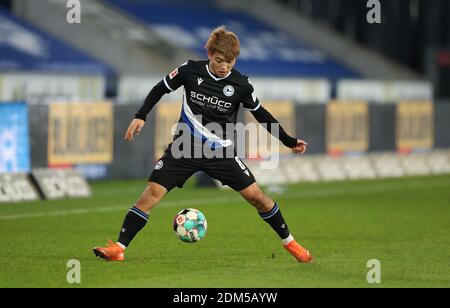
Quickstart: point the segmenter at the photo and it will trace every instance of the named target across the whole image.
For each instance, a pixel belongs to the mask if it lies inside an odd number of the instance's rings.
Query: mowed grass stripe
[[[332,188],[294,191],[288,191],[280,196],[284,199],[303,198],[315,198],[336,196],[345,195],[361,195],[372,194],[391,191],[419,189],[439,188],[448,186],[448,181],[436,179],[432,181],[424,179],[417,179],[412,178],[404,179],[399,182],[386,183],[374,182],[362,182],[367,185],[347,187],[349,186]],[[36,212],[24,214],[14,214],[0,215],[0,220],[10,220],[34,218],[47,217],[54,217],[72,215],[79,215],[95,213],[122,211],[129,205],[114,205],[112,206],[89,208],[79,208],[67,210],[51,211]],[[211,205],[230,202],[239,202],[244,200],[237,195],[232,196],[230,193],[237,193],[227,190],[218,193],[228,193],[229,197],[198,198],[179,201],[162,201],[157,207],[173,207],[177,206],[186,207],[198,205]],[[360,184],[362,183],[354,182]]]

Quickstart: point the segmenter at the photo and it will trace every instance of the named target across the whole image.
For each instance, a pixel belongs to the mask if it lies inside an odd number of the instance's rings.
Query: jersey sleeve
[[[243,104],[243,108],[246,110],[251,111],[255,111],[259,109],[261,105],[259,101],[254,92],[254,89],[252,84],[248,81],[245,88],[246,88],[246,94],[242,102]]]
[[[190,61],[187,61],[180,66],[176,68],[170,73],[166,76],[164,78],[162,81],[167,89],[171,92],[175,91],[177,89],[181,86],[184,85],[187,79],[189,73]]]

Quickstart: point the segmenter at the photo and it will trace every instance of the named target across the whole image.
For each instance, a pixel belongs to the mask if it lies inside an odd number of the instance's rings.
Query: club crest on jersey
[[[172,79],[178,74],[178,68],[176,68],[176,69],[172,71],[169,75],[169,78]]]
[[[235,90],[234,90],[233,86],[229,85],[228,85],[224,87],[223,91],[224,95],[227,95],[225,96],[229,97],[233,96]]]

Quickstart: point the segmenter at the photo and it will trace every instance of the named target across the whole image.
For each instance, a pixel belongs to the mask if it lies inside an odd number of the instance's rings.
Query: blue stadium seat
[[[356,78],[360,77],[358,73],[339,63],[321,50],[303,42],[299,42],[288,34],[276,29],[261,21],[243,12],[226,10],[216,7],[213,2],[201,1],[143,1],[109,0],[109,2],[121,10],[150,26],[163,37],[175,46],[196,52],[201,57],[205,57],[204,45],[212,29],[221,25],[225,25],[231,30],[237,33],[241,41],[241,54],[236,67],[244,73],[254,76],[272,76],[338,79],[339,78]]]
[[[77,50],[65,44],[59,40],[39,30],[4,10],[0,9],[0,71],[33,71],[59,73],[106,74],[112,71],[107,65],[91,58]]]

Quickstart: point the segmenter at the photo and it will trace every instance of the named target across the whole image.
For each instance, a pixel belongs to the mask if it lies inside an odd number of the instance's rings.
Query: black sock
[[[128,247],[130,243],[138,232],[144,227],[148,220],[149,215],[139,209],[135,207],[132,207],[126,216],[120,233],[118,242],[127,247]]]
[[[263,213],[259,212],[259,215],[271,226],[273,230],[275,230],[280,237],[281,239],[285,239],[289,237],[290,233],[287,225],[285,221],[277,204],[275,204],[272,210],[266,213]]]

